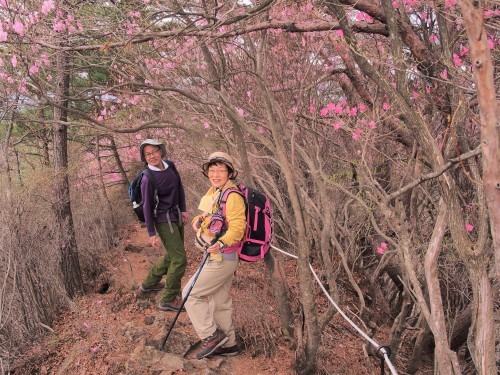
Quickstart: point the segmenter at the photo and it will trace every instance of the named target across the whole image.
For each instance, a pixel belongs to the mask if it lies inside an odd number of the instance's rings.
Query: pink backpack
[[[269,250],[271,245],[272,233],[272,209],[268,198],[259,191],[240,184],[237,189],[233,188],[227,189],[224,193],[221,199],[218,212],[224,217],[226,213],[226,204],[229,194],[233,193],[238,193],[244,198],[246,206],[246,219],[247,223],[244,236],[241,242],[236,243],[228,248],[229,251],[234,250],[238,252],[240,259],[251,262],[263,259]]]

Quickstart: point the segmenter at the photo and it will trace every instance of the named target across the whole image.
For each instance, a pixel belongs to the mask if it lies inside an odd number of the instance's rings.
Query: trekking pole
[[[193,280],[187,293],[182,302],[182,303],[173,320],[166,335],[162,341],[161,345],[160,350],[163,350],[165,344],[169,336],[172,331],[177,319],[181,312],[189,296],[206,261],[210,255],[210,252],[205,252],[204,256],[200,265],[197,271],[194,276]],[[205,249],[211,246],[217,242],[219,236],[216,236],[210,244],[206,245]]]

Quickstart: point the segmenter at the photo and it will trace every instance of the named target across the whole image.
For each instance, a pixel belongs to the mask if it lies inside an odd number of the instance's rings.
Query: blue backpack
[[[146,169],[142,170],[130,185],[129,188],[129,197],[132,204],[133,209],[137,217],[140,222],[145,222],[143,207],[143,202],[141,188],[142,177],[146,174],[148,178],[148,181],[152,184],[154,192],[154,202],[155,200],[154,216],[156,216],[157,205],[159,201],[158,194],[158,188],[156,180],[153,174],[149,168],[144,168]]]

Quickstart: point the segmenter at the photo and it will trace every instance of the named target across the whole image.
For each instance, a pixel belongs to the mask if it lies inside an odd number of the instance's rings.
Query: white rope
[[[318,277],[311,264],[309,262],[309,267],[314,277],[327,298],[346,321],[372,345],[383,354],[385,360],[390,370],[393,375],[398,375],[396,370],[389,358],[387,350],[371,338],[356,325],[340,308],[335,302],[331,296],[330,296]],[[272,245],[271,244],[271,248],[272,248],[288,256],[293,258],[298,259],[298,256],[288,253]]]

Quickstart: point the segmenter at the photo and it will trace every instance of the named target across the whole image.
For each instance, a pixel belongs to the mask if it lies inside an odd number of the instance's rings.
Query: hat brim
[[[165,159],[166,157],[166,148],[165,144],[154,144],[144,143],[146,144],[141,144],[140,149],[141,162],[147,163],[144,153],[144,147],[148,145],[161,147],[160,148],[162,152],[162,157],[160,158]]]
[[[211,164],[218,163],[222,163],[232,170],[232,175],[230,178],[231,180],[235,179],[238,175],[238,172],[228,160],[222,157],[216,157],[203,164],[202,163],[202,168],[204,176],[208,178],[208,166]]]

